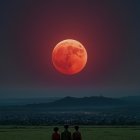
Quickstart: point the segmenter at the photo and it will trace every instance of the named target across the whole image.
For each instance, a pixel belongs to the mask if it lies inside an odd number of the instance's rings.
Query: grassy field
[[[134,127],[126,127],[121,128],[113,127],[105,127],[81,126],[81,128],[80,130],[82,134],[83,138],[83,140],[140,140],[140,126]],[[0,140],[51,140],[51,135],[53,127],[52,126],[50,127],[37,126],[31,127],[18,127],[10,126],[4,127],[6,126],[0,126]],[[63,130],[62,126],[61,128],[60,126],[60,132],[64,131]],[[75,130],[72,128],[70,128],[70,131],[72,132]]]

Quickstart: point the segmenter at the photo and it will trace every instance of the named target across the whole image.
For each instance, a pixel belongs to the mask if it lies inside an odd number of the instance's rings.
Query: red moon
[[[86,50],[82,44],[78,41],[71,39],[68,39],[64,40],[58,43],[53,50],[52,55],[52,61],[55,68],[60,72],[64,74],[71,75],[78,73],[84,68],[87,62],[87,54]]]

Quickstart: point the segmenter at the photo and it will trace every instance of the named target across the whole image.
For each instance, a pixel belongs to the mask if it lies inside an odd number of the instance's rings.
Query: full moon
[[[64,40],[58,43],[54,48],[52,54],[52,60],[53,64],[56,69],[57,70],[62,73],[64,74],[71,75],[79,73],[85,66],[87,62],[87,54],[86,50],[82,44],[78,41],[71,39],[68,39]]]

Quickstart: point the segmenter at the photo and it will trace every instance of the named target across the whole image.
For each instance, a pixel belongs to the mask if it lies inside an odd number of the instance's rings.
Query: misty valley
[[[38,100],[38,102],[34,99],[24,99],[24,103],[20,104],[19,103],[19,102],[12,103],[8,105],[2,104],[0,106],[0,125],[62,125],[66,123],[73,125],[73,124],[88,125],[139,125],[140,123],[140,97],[135,96],[129,97],[116,98],[112,98],[101,96],[93,96],[91,97],[84,97],[80,98],[72,97],[57,98],[51,99],[45,98],[47,99],[42,99]]]

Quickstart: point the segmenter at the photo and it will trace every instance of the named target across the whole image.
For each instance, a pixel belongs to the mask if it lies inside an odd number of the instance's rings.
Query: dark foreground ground
[[[82,134],[83,138],[83,140],[140,140],[140,126],[136,126],[130,127],[132,126],[122,127],[106,126],[102,127],[96,126],[81,126],[80,130]],[[53,127],[54,126],[32,126],[34,127],[28,126],[7,126],[0,126],[0,140],[51,140],[51,135]],[[60,128],[60,132],[64,131],[63,130],[63,128],[61,125]],[[70,130],[72,132],[74,131],[73,127],[71,127]]]

